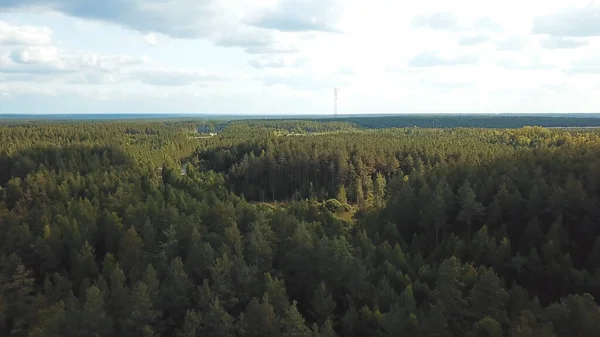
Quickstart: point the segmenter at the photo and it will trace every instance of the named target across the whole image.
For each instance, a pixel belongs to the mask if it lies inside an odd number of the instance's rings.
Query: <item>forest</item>
[[[390,336],[441,337],[600,337],[600,129],[567,129],[526,126],[399,125],[379,119],[341,120],[149,120],[54,122],[13,122],[0,124],[0,336],[23,337],[191,337],[198,336],[281,337],[384,337]]]

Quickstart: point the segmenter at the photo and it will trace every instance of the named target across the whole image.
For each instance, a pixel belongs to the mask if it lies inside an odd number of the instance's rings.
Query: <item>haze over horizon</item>
[[[291,114],[332,114],[333,102],[332,88],[339,87],[339,114],[452,112],[533,113],[598,112],[597,93],[600,89],[600,2],[573,0],[483,2],[462,0],[451,2],[429,0],[407,4],[389,0],[360,1],[356,0],[256,0],[249,4],[239,0],[172,1],[110,0],[104,2],[61,0],[0,0],[0,113],[183,113],[276,115]]]

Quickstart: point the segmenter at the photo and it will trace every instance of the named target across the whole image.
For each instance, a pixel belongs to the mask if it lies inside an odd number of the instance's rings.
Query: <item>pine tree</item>
[[[28,336],[31,337],[56,337],[66,335],[63,331],[66,321],[65,303],[63,301],[59,301],[51,305],[40,310],[36,313],[37,318],[35,323],[32,327]]]
[[[310,329],[305,325],[305,321],[304,319],[298,310],[295,300],[287,309],[285,312],[281,322],[281,337],[312,337],[312,333]]]
[[[315,337],[337,337],[337,335],[333,327],[333,322],[329,319],[327,319],[323,325],[318,328],[318,331],[314,333]]]
[[[207,336],[224,337],[234,336],[235,330],[235,323],[233,317],[227,313],[217,298],[215,298],[212,302],[207,312],[203,314],[201,325],[201,333]]]
[[[2,269],[4,261],[0,260],[0,318],[5,315],[5,320],[11,322],[12,328],[11,333],[17,336],[22,336],[26,334],[28,322],[32,319],[34,304],[35,281],[31,272],[21,264],[20,259],[13,254],[10,259],[16,264],[16,267],[8,266]],[[0,333],[2,327],[0,322]]]
[[[146,269],[144,273],[142,278],[142,282],[146,285],[148,296],[151,302],[156,307],[160,299],[159,292],[160,288],[160,284],[155,270],[151,264],[149,264]]]
[[[244,336],[249,337],[265,337],[276,336],[279,332],[279,320],[275,313],[274,309],[269,300],[268,296],[265,295],[261,301],[255,298],[252,299],[246,308],[243,315],[244,319],[243,326]]]
[[[531,336],[548,337],[556,337],[552,327],[552,323],[547,322],[545,323],[538,321],[538,318],[535,314],[528,310],[522,310],[513,322],[512,326],[510,330],[510,337],[527,337]]]
[[[202,320],[202,316],[198,313],[193,310],[188,310],[185,317],[184,322],[182,326],[175,335],[177,337],[196,337],[201,327]]]
[[[123,235],[120,241],[119,248],[119,261],[130,281],[133,282],[140,280],[143,272],[143,257],[144,257],[142,240],[133,227],[130,227]]]
[[[385,197],[386,191],[386,181],[382,174],[378,172],[374,181],[374,195],[375,205],[377,208],[381,208],[385,206],[386,196]]]
[[[77,327],[76,337],[77,336],[108,337],[113,335],[112,322],[111,318],[107,315],[104,300],[104,296],[97,287],[91,286],[85,293],[85,301],[81,309],[78,322]],[[71,325],[71,321],[67,324]]]
[[[183,323],[186,313],[191,307],[191,301],[189,296],[189,292],[192,285],[190,280],[184,269],[183,264],[180,258],[174,258],[171,262],[164,282],[162,286],[162,301],[166,319],[166,324],[171,327],[176,327]]]
[[[347,197],[345,186],[342,184],[340,184],[337,193],[336,198],[340,203],[345,204],[348,202]]]
[[[461,281],[461,268],[460,261],[454,256],[443,261],[439,267],[438,276],[433,294],[436,299],[436,305],[441,310],[443,315],[448,319],[449,328],[456,333],[464,333],[463,328],[465,323],[463,318],[466,305],[466,301],[463,299],[462,292],[464,285]]]
[[[115,330],[121,333],[125,330],[125,328],[120,320],[127,316],[129,300],[129,290],[126,284],[126,279],[122,270],[118,264],[117,264],[111,275],[109,282],[110,288],[110,292],[108,305],[109,311],[116,318],[114,324]]]
[[[471,240],[472,228],[473,221],[482,214],[484,208],[480,203],[476,201],[476,197],[475,193],[468,182],[465,182],[459,190],[459,197],[460,201],[461,209],[456,219],[460,221],[467,225],[467,241],[470,245]]]
[[[375,203],[375,197],[374,184],[372,178],[369,176],[366,177],[362,179],[363,184],[364,198],[364,207],[367,208],[373,207]]]
[[[482,319],[487,316],[488,316],[498,322],[504,323],[508,318],[504,310],[507,301],[509,297],[499,278],[493,270],[489,270],[484,267],[479,271],[479,277],[469,294],[467,299],[470,304],[469,314],[478,319]]]
[[[270,302],[273,306],[275,310],[276,314],[281,315],[288,309],[289,302],[285,286],[282,279],[274,278],[268,273],[265,274],[266,292]]]
[[[86,241],[83,245],[81,249],[77,254],[74,260],[74,264],[72,268],[73,277],[77,285],[81,283],[84,278],[95,278],[99,271],[96,263],[95,256],[95,252],[92,246]]]
[[[318,325],[323,325],[328,318],[329,320],[331,314],[335,308],[335,303],[324,282],[321,282],[318,287],[314,290],[313,295],[311,301],[312,308],[315,320]]]
[[[366,205],[366,199],[363,187],[363,182],[361,177],[359,176],[354,183],[354,193],[356,200],[356,202],[359,208],[364,208]]]
[[[121,318],[122,322],[121,324],[126,332],[125,335],[140,336],[147,336],[156,335],[156,322],[159,317],[159,312],[155,309],[148,291],[148,288],[144,282],[138,281],[133,287],[129,296],[128,299],[127,311],[124,318]]]
[[[492,318],[488,317],[485,317],[475,323],[469,335],[475,337],[481,336],[498,337],[503,337],[504,333],[501,324]]]

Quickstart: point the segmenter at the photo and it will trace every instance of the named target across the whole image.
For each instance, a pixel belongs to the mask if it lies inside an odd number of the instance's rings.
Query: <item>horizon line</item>
[[[278,113],[213,113],[191,112],[78,112],[74,113],[60,112],[30,112],[26,113],[18,112],[0,112],[0,116],[19,115],[35,116],[62,115],[179,115],[202,116],[283,116],[287,117],[302,116],[319,116],[335,118],[336,116],[332,114],[318,113],[296,113],[292,114]],[[596,112],[371,112],[373,113],[365,112],[337,114],[337,117],[364,115],[468,115],[472,114],[485,115],[509,115],[513,114],[528,115],[553,115],[596,114],[600,114],[600,111]]]

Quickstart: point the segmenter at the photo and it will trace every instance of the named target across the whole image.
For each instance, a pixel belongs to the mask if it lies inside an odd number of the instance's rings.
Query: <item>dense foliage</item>
[[[314,336],[481,336],[600,337],[600,187],[600,132],[525,127],[520,129],[394,128],[365,130],[345,121],[264,121],[220,123],[160,121],[78,123],[26,123],[0,126],[0,336]]]

